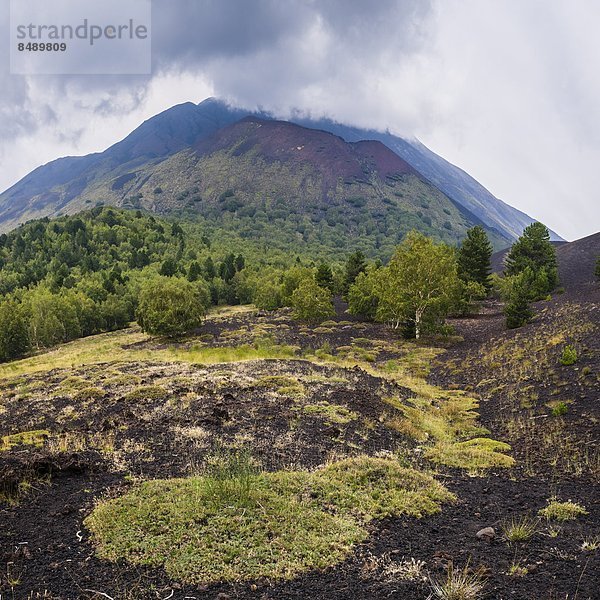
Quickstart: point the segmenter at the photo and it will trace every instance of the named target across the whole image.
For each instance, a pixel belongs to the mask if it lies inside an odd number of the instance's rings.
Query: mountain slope
[[[28,219],[64,213],[73,213],[99,202],[128,207],[137,206],[162,212],[188,206],[190,197],[197,198],[199,190],[209,201],[232,190],[227,178],[235,178],[238,187],[244,185],[249,188],[243,201],[251,195],[298,205],[297,196],[321,179],[322,202],[325,206],[322,218],[330,207],[331,198],[342,199],[342,187],[333,193],[333,179],[343,180],[349,173],[357,179],[344,192],[355,198],[386,197],[388,191],[359,176],[358,171],[365,169],[364,175],[377,171],[380,185],[389,173],[386,164],[392,165],[395,173],[412,172],[414,185],[425,190],[397,190],[389,205],[398,204],[417,215],[416,221],[408,220],[408,224],[428,232],[439,231],[444,239],[459,239],[468,224],[481,223],[485,225],[498,248],[508,245],[531,219],[496,199],[470,177],[427,150],[390,135],[343,126],[329,121],[297,121],[302,127],[287,128],[287,137],[273,139],[292,149],[302,147],[307,130],[317,130],[321,137],[326,130],[339,136],[335,145],[329,138],[321,150],[314,148],[309,158],[304,151],[305,160],[298,162],[296,152],[283,152],[267,144],[265,129],[260,133],[266,164],[277,162],[284,171],[272,172],[268,183],[252,162],[241,164],[250,147],[230,149],[240,141],[228,137],[230,151],[222,153],[225,148],[217,133],[249,115],[248,111],[231,108],[220,100],[208,99],[198,105],[187,103],[175,106],[146,121],[123,140],[103,152],[82,157],[69,157],[57,160],[35,170],[0,196],[0,230],[7,230]],[[426,214],[429,195],[437,199],[440,189],[454,206],[446,209],[449,220]],[[344,140],[365,145],[362,157],[356,162],[359,151],[354,147],[353,158],[336,159]],[[296,187],[300,162],[320,173],[316,178],[305,173],[301,187]],[[227,168],[206,157],[219,152],[227,156]],[[308,195],[304,205],[320,203],[315,190]],[[366,155],[369,151],[376,163],[370,167]],[[253,113],[253,117],[266,121],[270,116]],[[203,177],[192,171],[208,168]],[[158,187],[166,193],[163,197],[153,192]],[[206,205],[196,202],[195,209],[202,211]],[[225,172],[228,176],[215,176],[215,170]],[[235,129],[233,135],[242,135],[242,129]],[[399,170],[396,159],[405,165]],[[464,222],[458,223],[456,210]],[[207,160],[196,160],[200,156]]]
[[[470,211],[489,227],[494,228],[511,239],[516,239],[527,225],[531,224],[535,219],[498,199],[477,181],[461,169],[450,163],[430,150],[418,140],[406,140],[388,133],[371,130],[365,130],[336,123],[330,120],[293,119],[294,121],[308,127],[323,129],[338,135],[348,141],[354,141],[362,139],[371,139],[380,141],[405,160],[426,177],[451,199]],[[556,240],[563,240],[559,235],[551,231],[551,239]]]
[[[416,228],[451,243],[459,242],[468,228],[479,222],[477,218],[453,203],[410,165],[378,141],[347,142],[328,132],[306,128],[287,122],[246,117],[230,125],[217,129],[211,136],[198,135],[194,144],[170,155],[138,164],[130,161],[111,171],[96,172],[96,176],[66,207],[70,213],[100,202],[127,208],[142,208],[162,214],[184,210],[220,220],[228,215],[254,218],[257,223],[277,219],[295,223],[299,232],[305,230],[307,223],[324,223],[351,236],[379,234],[398,242],[409,229]],[[492,231],[490,235],[498,247],[507,241]]]

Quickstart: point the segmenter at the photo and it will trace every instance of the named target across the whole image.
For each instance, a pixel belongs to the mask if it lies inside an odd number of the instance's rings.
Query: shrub
[[[147,281],[142,285],[139,297],[137,316],[138,322],[144,332],[156,335],[174,336],[183,334],[201,325],[203,317],[209,304],[209,296],[206,286],[202,286],[197,282],[192,283],[187,280],[173,277],[158,276]]]
[[[561,401],[554,406],[553,407],[551,411],[552,416],[556,417],[565,415],[568,411],[568,406],[565,402]]]
[[[561,364],[567,366],[574,364],[577,360],[578,357],[576,349],[571,345],[566,345],[563,349],[560,359]]]
[[[295,318],[313,323],[319,323],[336,314],[335,313],[331,298],[331,293],[327,290],[321,287],[312,279],[306,279],[296,288],[292,294],[292,306]]]

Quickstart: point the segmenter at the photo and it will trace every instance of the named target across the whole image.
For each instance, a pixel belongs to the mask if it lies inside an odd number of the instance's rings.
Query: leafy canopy
[[[459,282],[455,254],[452,248],[444,244],[440,244],[417,232],[410,232],[396,250],[390,262],[389,266],[380,270],[378,290],[379,301],[376,316],[378,320],[390,322],[396,328],[407,321],[415,327],[415,338],[419,339],[426,321],[443,320],[457,300]]]
[[[158,276],[145,282],[140,291],[137,313],[138,321],[143,331],[156,335],[173,336],[180,335],[200,326],[203,318],[210,303],[210,297],[208,288],[204,282],[196,282],[192,283],[187,280],[173,277]]]

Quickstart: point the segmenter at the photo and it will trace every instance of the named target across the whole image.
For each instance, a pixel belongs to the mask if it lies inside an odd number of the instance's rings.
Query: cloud
[[[0,189],[39,164],[60,155],[98,151],[121,138],[143,120],[173,104],[218,95],[244,108],[262,108],[284,117],[295,111],[416,137],[449,160],[462,167],[502,199],[541,220],[570,239],[598,230],[600,211],[595,195],[600,186],[600,173],[596,167],[600,159],[600,42],[593,29],[600,20],[600,5],[593,0],[565,3],[558,0],[520,2],[516,0],[380,0],[375,3],[353,0],[153,0],[153,76],[16,77],[0,71],[0,126],[4,135],[0,144]],[[7,0],[1,0],[0,33],[6,33]]]

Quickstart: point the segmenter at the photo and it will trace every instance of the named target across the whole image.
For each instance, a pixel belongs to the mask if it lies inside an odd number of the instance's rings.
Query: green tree
[[[238,254],[238,255],[235,259],[235,268],[237,272],[242,271],[245,267],[245,259],[243,255],[242,254]]]
[[[176,260],[168,256],[162,263],[159,270],[159,275],[169,277],[175,276],[178,270],[178,266]]]
[[[23,307],[26,312],[29,332],[29,339],[32,346],[37,349],[50,347],[81,335],[80,325],[78,321],[76,309],[69,301],[69,299],[52,293],[47,287],[39,286],[23,295]]]
[[[27,323],[24,317],[21,306],[17,302],[10,300],[6,300],[0,303],[0,362],[4,362],[10,360],[21,357],[28,351],[30,346]]]
[[[235,257],[233,253],[226,254],[224,261],[220,264],[219,271],[219,275],[226,283],[230,282],[233,278],[236,272],[235,263]]]
[[[306,267],[298,266],[294,266],[285,271],[282,278],[282,301],[285,306],[291,306],[293,292],[299,287],[302,282],[309,279],[314,282],[314,277],[313,270]]]
[[[265,279],[257,282],[255,288],[253,298],[253,302],[258,309],[265,310],[274,310],[282,306],[282,300],[281,285]]]
[[[379,277],[377,319],[390,323],[395,329],[407,323],[414,327],[415,337],[420,338],[424,327],[443,320],[456,302],[459,283],[455,254],[452,248],[444,244],[439,244],[422,234],[411,231],[398,247],[388,266],[381,270]]]
[[[127,299],[121,296],[114,295],[110,295],[100,304],[99,313],[102,320],[102,328],[109,331],[112,331],[127,327],[132,319],[132,309],[131,305]]]
[[[530,299],[540,299],[550,292],[556,287],[558,280],[556,255],[555,248],[551,243],[548,229],[542,224],[537,221],[526,227],[522,235],[513,245],[507,257],[505,272],[510,276],[519,274],[530,268],[534,276],[525,277],[530,286]]]
[[[213,280],[216,275],[216,268],[213,260],[211,256],[208,256],[204,262],[204,275],[207,281]]]
[[[180,335],[200,326],[208,305],[208,290],[184,279],[158,276],[144,282],[141,287],[136,315],[139,323],[143,331],[154,335],[175,336]]]
[[[321,287],[311,278],[302,280],[302,281],[292,294],[291,303],[295,318],[313,323],[319,323],[335,314],[332,301],[331,294],[328,290]]]
[[[533,316],[533,312],[530,305],[530,291],[531,281],[535,276],[530,267],[526,267],[525,270],[509,278],[506,289],[507,299],[504,310],[506,317],[506,324],[508,328],[517,328],[522,326],[529,322]]]
[[[197,261],[192,261],[188,270],[187,277],[188,281],[193,282],[197,281],[201,277],[202,273],[202,269]]]
[[[321,263],[318,267],[315,276],[315,280],[317,284],[321,287],[328,289],[333,294],[334,282],[333,273],[331,267],[325,263]]]
[[[597,258],[595,269],[595,276],[600,279],[600,257]]]
[[[371,268],[364,272],[359,273],[350,287],[348,293],[348,309],[351,314],[362,316],[371,320],[375,320],[379,301],[378,291],[379,287],[378,277],[381,272],[377,269]]]
[[[345,272],[343,288],[344,293],[347,293],[350,287],[354,282],[360,273],[364,273],[367,267],[364,254],[359,250],[349,255],[345,267]]]
[[[484,287],[487,292],[490,288],[491,259],[493,248],[485,231],[482,226],[477,225],[467,231],[467,236],[463,241],[458,252],[458,275],[465,283],[474,282],[479,284]]]

